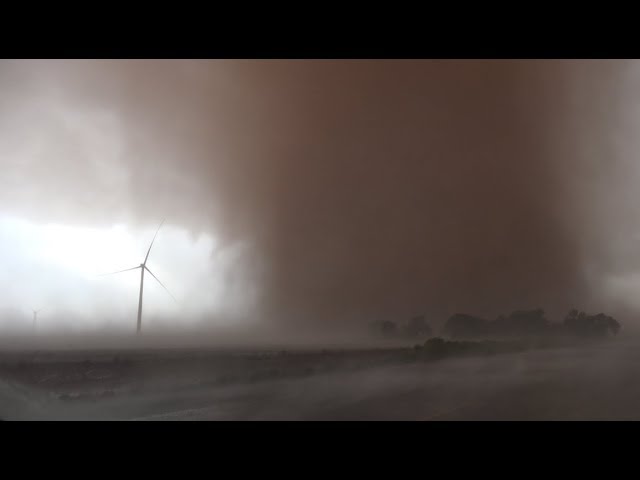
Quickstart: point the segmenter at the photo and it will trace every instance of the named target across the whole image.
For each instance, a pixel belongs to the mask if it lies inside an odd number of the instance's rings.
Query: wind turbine
[[[143,295],[143,290],[144,278],[145,270],[150,274],[157,280],[159,284],[163,287],[176,303],[178,303],[176,299],[155,275],[150,271],[146,265],[150,252],[152,246],[159,231],[161,227],[165,220],[163,220],[157,230],[153,238],[146,255],[144,261],[138,266],[115,272],[99,275],[101,276],[114,274],[137,269],[141,269],[141,281],[140,286],[139,301],[137,321],[137,334],[139,334],[141,330],[141,319]]]
[[[32,310],[33,312],[33,329],[35,330],[37,326],[37,315],[41,310],[42,312],[42,308],[38,310]]]

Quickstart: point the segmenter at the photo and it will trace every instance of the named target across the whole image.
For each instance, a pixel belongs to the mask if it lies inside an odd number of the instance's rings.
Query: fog
[[[558,321],[571,307],[606,312],[633,326],[638,309],[640,216],[635,196],[640,172],[634,155],[637,147],[639,63],[634,61],[494,61],[154,60],[4,60],[0,62],[0,236],[2,329],[25,331],[32,327],[32,309],[44,308],[38,318],[39,328],[54,331],[118,331],[135,328],[139,275],[137,270],[103,278],[96,275],[139,265],[161,219],[166,218],[150,256],[149,267],[179,300],[178,305],[147,275],[142,329],[189,329],[253,325],[285,334],[357,330],[373,320],[401,320],[424,312],[434,325],[459,311],[491,317],[517,309],[541,307]]]
[[[3,332],[20,331],[52,334],[59,330],[86,332],[107,327],[120,330],[132,327],[131,316],[137,311],[140,276],[139,270],[106,276],[102,274],[139,265],[142,261],[155,230],[132,231],[123,225],[115,225],[109,229],[91,228],[54,224],[38,224],[12,218],[0,218],[0,235],[3,245],[0,257],[5,267],[0,274],[4,287],[0,306],[4,309],[0,324]],[[149,261],[149,267],[171,291],[175,301],[148,274],[145,291],[145,317],[148,326],[156,328],[168,323],[181,328],[210,323],[223,323],[232,313],[234,321],[244,324],[244,319],[238,316],[251,304],[253,292],[244,286],[239,292],[231,270],[236,259],[242,252],[240,245],[220,249],[213,238],[203,233],[195,238],[182,228],[166,225]],[[33,310],[39,312],[34,326]]]

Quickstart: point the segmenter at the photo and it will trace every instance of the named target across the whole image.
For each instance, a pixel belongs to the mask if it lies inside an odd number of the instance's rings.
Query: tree
[[[452,337],[476,337],[485,335],[489,333],[489,322],[481,318],[465,314],[455,314],[448,319],[445,325],[445,332]]]
[[[409,320],[409,321],[405,329],[407,335],[414,338],[420,336],[424,337],[432,335],[432,329],[428,324],[423,316],[418,316]]]
[[[594,331],[599,335],[604,336],[610,332],[614,335],[617,335],[621,327],[618,321],[613,318],[602,313],[593,316]]]
[[[588,315],[584,312],[579,312],[574,309],[565,317],[563,324],[566,330],[574,335],[586,337],[603,337],[610,333],[616,335],[619,331],[621,327],[618,321],[613,318],[602,313],[595,315]]]
[[[546,318],[544,310],[540,308],[527,311],[522,310],[518,310],[511,313],[505,323],[506,331],[500,332],[501,333],[506,333],[520,335],[538,334],[543,333],[547,330],[549,323]]]
[[[384,336],[389,337],[394,336],[397,332],[397,326],[394,322],[390,321],[384,321],[381,325],[381,331]]]

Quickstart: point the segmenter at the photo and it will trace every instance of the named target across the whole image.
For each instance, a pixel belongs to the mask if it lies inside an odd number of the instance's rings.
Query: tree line
[[[553,322],[548,320],[543,309],[539,308],[531,310],[517,310],[506,316],[501,314],[493,320],[489,320],[468,314],[457,313],[448,318],[444,326],[443,333],[452,338],[518,337],[536,335],[568,335],[586,338],[601,338],[611,335],[617,335],[621,328],[620,323],[614,318],[603,313],[590,315],[584,312],[573,309],[567,314],[561,322]],[[432,336],[434,332],[432,327],[427,322],[425,316],[421,315],[412,318],[404,324],[398,324],[392,321],[375,322],[372,326],[375,333],[386,338],[427,338]]]

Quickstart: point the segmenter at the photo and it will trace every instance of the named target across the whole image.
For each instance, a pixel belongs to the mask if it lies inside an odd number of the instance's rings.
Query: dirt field
[[[289,352],[275,351],[251,352],[171,351],[40,353],[13,353],[0,356],[0,416],[5,420],[411,420],[569,420],[640,419],[640,349],[636,343],[607,342],[594,345],[431,361],[413,361],[405,349]]]

